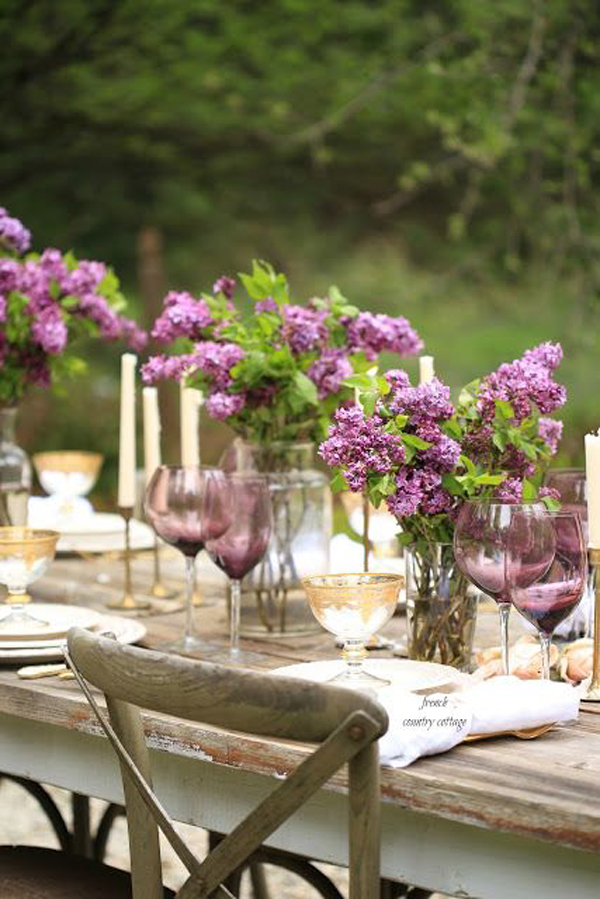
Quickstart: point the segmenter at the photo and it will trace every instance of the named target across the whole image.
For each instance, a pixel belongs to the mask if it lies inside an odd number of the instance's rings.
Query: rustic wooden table
[[[600,882],[600,707],[587,705],[576,725],[556,729],[532,743],[500,738],[462,746],[445,755],[419,761],[407,769],[382,771],[382,870],[385,877],[460,896],[487,899],[563,899],[566,892],[580,899],[597,899]],[[227,831],[306,755],[302,747],[229,733],[164,716],[146,716],[157,790],[172,815],[178,820],[221,832]],[[19,679],[13,669],[0,669],[0,771],[114,802],[122,800],[116,760],[73,681]],[[346,860],[346,814],[343,776],[338,776],[272,837],[272,845],[314,858],[343,865]],[[39,595],[99,606],[119,590],[121,566],[114,560],[57,560],[40,588]],[[269,654],[268,666],[274,667],[294,661],[335,656],[332,640],[326,634],[300,640],[264,641],[254,646]],[[203,634],[227,642],[222,583],[204,585],[208,603],[197,611]],[[152,646],[179,633],[184,625],[182,612],[158,613],[143,618],[148,628],[147,645]],[[150,558],[138,555],[134,567],[134,581],[140,588],[150,583]],[[484,635],[495,633],[495,617],[486,612],[479,616]],[[171,574],[181,574],[181,564],[173,558]],[[389,628],[399,631],[404,623],[398,617]]]

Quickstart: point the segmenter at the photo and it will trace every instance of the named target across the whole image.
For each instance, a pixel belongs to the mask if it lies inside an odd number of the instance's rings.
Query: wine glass
[[[33,462],[41,485],[50,498],[44,502],[54,503],[57,518],[61,521],[76,517],[78,512],[89,514],[92,510],[88,501],[83,499],[93,488],[98,478],[103,462],[103,455],[95,452],[73,451],[40,452],[33,455]]]
[[[454,550],[457,564],[469,580],[484,593],[497,602],[500,619],[502,662],[504,673],[509,674],[508,643],[508,624],[511,605],[509,567],[513,585],[526,586],[541,577],[550,566],[554,551],[554,531],[545,513],[545,506],[539,502],[507,504],[491,499],[475,499],[464,502],[457,519],[454,536]]]
[[[562,511],[545,513],[553,529],[555,540],[555,549],[551,564],[545,573],[531,584],[511,586],[510,593],[513,605],[539,631],[542,659],[542,678],[550,679],[550,649],[553,633],[557,626],[571,614],[583,596],[587,574],[587,554],[581,519],[577,512]]]
[[[241,594],[241,579],[250,572],[263,557],[269,545],[272,523],[271,501],[267,477],[256,474],[239,472],[227,475],[228,487],[233,512],[230,527],[219,537],[206,543],[206,549],[212,560],[230,579],[230,645],[225,657],[227,661],[240,664],[255,662],[264,659],[264,655],[241,650],[239,642]]]
[[[159,537],[182,552],[186,562],[186,618],[185,633],[181,639],[167,648],[188,652],[211,652],[217,650],[217,646],[194,635],[193,598],[195,579],[195,559],[208,541],[220,537],[228,528],[232,519],[232,512],[227,477],[217,469],[163,465],[157,468],[148,485],[144,501],[144,510],[147,519]]]
[[[7,587],[8,593],[6,601],[11,607],[9,612],[0,621],[0,630],[13,631],[17,628],[24,628],[28,631],[39,630],[47,626],[48,622],[39,619],[28,613],[25,605],[31,601],[27,591],[28,586],[38,579],[44,574],[54,557],[57,542],[60,536],[58,532],[47,530],[39,530],[22,527],[0,527],[0,583]]]
[[[383,573],[360,573],[356,574],[343,574],[319,575],[301,579],[311,608],[318,622],[345,644],[342,653],[346,668],[329,680],[342,686],[372,690],[388,685],[389,681],[365,672],[363,664],[366,655],[365,642],[388,622],[393,615],[404,580],[402,575]]]

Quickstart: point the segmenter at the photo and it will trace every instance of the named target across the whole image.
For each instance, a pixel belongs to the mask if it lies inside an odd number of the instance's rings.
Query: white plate
[[[109,632],[114,633],[118,641],[124,644],[131,644],[136,643],[143,639],[147,631],[146,627],[139,620],[110,615],[100,615],[100,620],[94,630],[96,632]],[[63,639],[58,646],[51,646],[37,649],[27,648],[9,650],[0,645],[0,664],[16,664],[20,665],[41,662],[49,662],[63,659],[62,653]]]
[[[95,513],[91,515],[59,524],[58,529],[64,536],[81,536],[112,535],[124,533],[124,520],[119,514],[111,513]]]
[[[85,607],[65,604],[32,602],[26,605],[26,610],[31,616],[39,620],[49,622],[46,627],[33,630],[28,630],[21,624],[8,631],[0,628],[0,646],[4,649],[32,648],[34,646],[48,645],[49,641],[56,645],[64,638],[70,627],[78,626],[84,628],[88,628],[96,626],[102,617],[100,613],[92,609]],[[2,605],[0,609],[7,609],[10,615],[10,605]],[[5,617],[4,612],[1,617]]]
[[[429,687],[440,687],[450,682],[465,685],[470,683],[470,675],[462,673],[451,667],[440,664],[399,659],[368,659],[364,663],[366,672],[390,681],[395,686],[407,691]],[[326,682],[343,671],[344,663],[340,660],[327,660],[292,665],[274,669],[271,673],[279,675],[287,675],[317,682]]]
[[[124,523],[121,518],[121,529],[114,533],[104,533],[66,534],[62,535],[57,544],[57,553],[100,553],[121,552],[124,548]],[[150,527],[144,523],[133,519],[131,525],[131,546],[134,551],[151,549],[154,544],[154,533]]]

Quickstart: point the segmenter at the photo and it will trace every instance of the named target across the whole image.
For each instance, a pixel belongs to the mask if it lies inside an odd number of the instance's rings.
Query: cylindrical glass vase
[[[423,543],[416,547],[408,547],[405,551],[406,568],[407,626],[409,659],[441,663],[465,671],[470,669],[479,594],[458,567],[455,561],[452,543]]]
[[[273,513],[273,529],[269,546],[263,559],[242,582],[241,626],[240,631],[243,636],[279,637],[308,635],[321,630],[312,613],[300,582],[302,577],[329,572],[329,548],[332,532],[332,501],[328,478],[314,467],[314,444],[277,442],[263,445],[250,444],[236,439],[221,461],[226,470],[247,470],[261,472],[268,477]]]
[[[32,480],[32,469],[27,455],[24,450],[17,445],[16,438],[16,429],[17,407],[0,407],[0,526],[25,526],[27,522],[27,509]]]

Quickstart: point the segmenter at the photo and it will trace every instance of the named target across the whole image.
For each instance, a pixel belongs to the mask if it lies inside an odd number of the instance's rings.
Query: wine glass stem
[[[363,672],[363,663],[366,653],[363,640],[353,639],[348,639],[345,643],[343,651],[343,657],[346,664],[346,676],[350,678],[359,678]]]
[[[508,631],[509,615],[510,613],[511,603],[507,602],[501,602],[499,605],[500,625],[501,633],[501,648],[503,672],[505,675],[509,674],[509,654]]]
[[[194,610],[193,601],[196,575],[195,566],[196,556],[186,556],[186,613],[185,638],[192,638],[194,635],[194,627],[193,616]]]
[[[541,671],[542,679],[546,680],[550,680],[550,657],[551,637],[540,632],[541,658]]]
[[[241,599],[241,582],[237,579],[231,579],[230,584],[230,651],[231,655],[235,655],[239,654],[239,639],[240,621]]]

